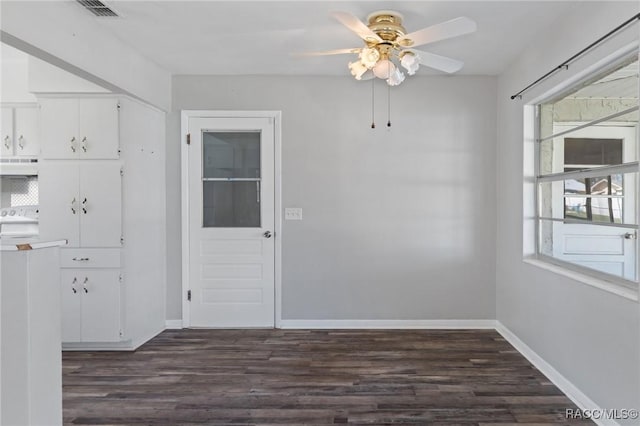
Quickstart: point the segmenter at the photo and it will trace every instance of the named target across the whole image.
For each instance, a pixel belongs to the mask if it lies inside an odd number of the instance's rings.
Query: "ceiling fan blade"
[[[431,43],[442,40],[459,36],[474,32],[477,30],[476,22],[466,17],[460,17],[438,24],[405,35],[397,39],[400,45],[409,47],[418,46]]]
[[[364,40],[368,42],[382,42],[382,39],[370,29],[361,21],[357,17],[347,12],[337,11],[333,11],[329,14],[341,23]]]
[[[361,48],[347,48],[345,49],[338,49],[325,51],[309,52],[292,53],[292,56],[301,57],[318,56],[337,55],[341,54],[358,53],[363,49]]]
[[[442,71],[448,73],[453,73],[460,70],[463,66],[464,62],[458,60],[443,56],[427,52],[422,51],[412,50],[418,55],[420,64],[428,67]]]

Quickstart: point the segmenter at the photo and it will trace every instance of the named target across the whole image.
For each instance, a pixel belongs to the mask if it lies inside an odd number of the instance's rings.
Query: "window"
[[[571,88],[560,96],[536,105],[536,169],[537,207],[536,214],[537,252],[539,258],[593,275],[637,287],[638,277],[637,252],[638,214],[638,138],[639,134],[638,101],[638,58],[637,53],[587,80]]]

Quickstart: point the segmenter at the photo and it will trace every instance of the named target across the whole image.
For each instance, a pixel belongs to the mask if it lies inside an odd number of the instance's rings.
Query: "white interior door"
[[[190,118],[188,124],[191,143],[188,149],[189,229],[189,286],[191,293],[189,324],[193,327],[274,327],[274,277],[275,249],[274,238],[274,119],[267,117],[238,118]]]
[[[554,257],[617,276],[632,280],[636,278],[636,234],[634,230],[610,226],[595,226],[587,224],[566,223],[556,222],[554,226]],[[610,222],[612,216],[615,223],[636,223],[636,182],[632,175],[615,175],[610,177],[592,178],[587,186],[585,179],[554,182],[554,193],[564,193],[565,197],[554,197],[553,214],[570,219],[581,218],[588,212],[594,222]],[[579,169],[633,161],[637,158],[636,153],[636,128],[631,126],[613,125],[600,125],[590,127],[568,134],[560,140],[554,141],[554,170]],[[585,153],[594,148],[587,146],[596,141],[601,147],[619,145],[602,154],[602,161],[577,164],[566,158],[568,140]],[[564,131],[576,126],[573,125],[556,125],[553,133]],[[608,178],[612,187],[610,195],[604,184]],[[592,191],[606,193],[603,195],[585,195]],[[586,157],[598,157],[586,153]]]

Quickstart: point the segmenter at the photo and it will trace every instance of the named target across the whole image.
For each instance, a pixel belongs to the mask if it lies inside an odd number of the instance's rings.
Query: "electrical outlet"
[[[285,208],[285,220],[302,220],[302,208]]]

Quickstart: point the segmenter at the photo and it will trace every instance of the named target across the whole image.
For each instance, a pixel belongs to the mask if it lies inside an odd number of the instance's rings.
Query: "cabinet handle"
[[[83,205],[82,209],[84,214],[87,214],[87,198],[84,198],[83,202],[82,200],[82,207]]]
[[[86,154],[87,150],[87,138],[85,135],[82,140],[82,145],[81,147],[84,153],[85,152]]]
[[[76,142],[76,138],[74,137],[72,137],[70,141],[70,148],[75,154],[76,150],[75,143]]]
[[[10,149],[10,140],[11,140],[10,136],[6,135],[4,139],[4,145],[6,149]]]
[[[77,279],[75,276],[72,282],[72,290],[75,295],[77,292],[76,288],[75,287],[76,282],[77,284]]]
[[[79,258],[75,257],[71,259],[74,261],[83,262],[88,261],[91,259],[87,257],[85,257]]]
[[[83,288],[85,293],[88,293],[87,284],[89,280],[88,281],[88,277],[85,277],[83,284]]]
[[[19,139],[18,137],[18,145],[22,151],[24,148],[24,139],[23,135],[20,135]]]
[[[76,212],[77,206],[76,207],[77,202],[75,198],[72,199],[70,207],[73,215],[74,214],[75,216]]]

